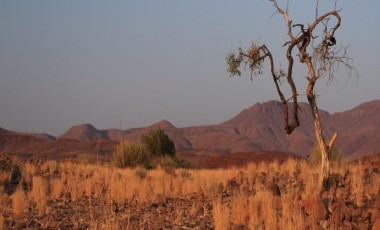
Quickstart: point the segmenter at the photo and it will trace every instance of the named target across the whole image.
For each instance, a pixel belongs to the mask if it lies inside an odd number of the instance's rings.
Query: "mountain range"
[[[142,135],[151,129],[161,127],[174,142],[178,152],[200,152],[205,151],[223,155],[234,153],[261,152],[265,151],[289,153],[295,155],[306,157],[310,154],[315,145],[315,134],[311,111],[307,103],[299,103],[299,118],[301,125],[290,135],[286,135],[283,129],[283,112],[281,103],[276,100],[263,103],[256,103],[252,107],[245,109],[230,119],[220,124],[177,128],[168,121],[164,120],[149,126],[124,130],[116,129],[107,129],[99,130],[90,124],[84,124],[73,126],[62,135],[56,137],[47,134],[19,133],[0,129],[0,152],[7,153],[15,153],[22,155],[54,156],[59,158],[80,153],[91,153],[96,152],[103,157],[112,152],[115,145],[121,140],[139,140]],[[348,111],[331,114],[320,109],[321,120],[326,139],[329,139],[333,132],[338,132],[337,146],[346,158],[354,158],[380,152],[380,100],[374,100],[360,105]]]

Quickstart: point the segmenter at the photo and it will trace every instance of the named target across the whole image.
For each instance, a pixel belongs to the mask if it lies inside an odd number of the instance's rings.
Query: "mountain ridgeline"
[[[315,144],[315,135],[313,121],[308,103],[300,103],[299,117],[301,124],[291,135],[286,135],[283,129],[283,112],[281,103],[277,101],[270,101],[265,103],[258,103],[249,108],[242,111],[231,119],[220,124],[177,128],[169,122],[164,120],[147,127],[123,130],[115,129],[109,129],[99,130],[89,124],[75,125],[62,135],[57,137],[38,138],[42,135],[20,133],[16,133],[4,130],[0,133],[0,151],[5,152],[9,147],[5,137],[5,133],[22,136],[28,136],[41,144],[52,142],[76,143],[81,142],[87,143],[99,141],[109,146],[121,140],[137,140],[151,129],[161,127],[175,143],[177,151],[202,150],[223,154],[247,152],[274,151],[284,152],[306,157],[310,154]],[[349,111],[331,114],[320,109],[321,120],[327,139],[333,132],[338,131],[338,138],[336,144],[346,158],[354,158],[380,152],[380,100],[374,100],[360,105]],[[24,145],[24,152],[29,149]],[[49,148],[43,149],[48,154]],[[33,141],[26,141],[25,143],[33,143]],[[16,152],[19,151],[14,148],[12,150]]]

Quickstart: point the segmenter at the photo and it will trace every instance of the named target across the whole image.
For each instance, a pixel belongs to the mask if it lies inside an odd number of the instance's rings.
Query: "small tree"
[[[160,128],[156,129],[153,129],[149,131],[150,132],[146,134],[141,137],[141,141],[149,150],[153,155],[158,156],[168,155],[173,157],[175,154],[175,147],[173,142],[164,131]]]
[[[240,67],[243,62],[251,70],[251,76],[258,74],[262,74],[264,60],[269,58],[272,78],[283,107],[284,115],[284,129],[287,134],[291,134],[293,130],[300,125],[298,117],[298,98],[300,95],[293,80],[293,69],[295,62],[292,52],[295,48],[299,56],[298,63],[306,65],[308,70],[306,94],[312,112],[317,142],[321,152],[321,174],[323,179],[327,179],[329,175],[329,157],[334,145],[338,133],[334,133],[328,142],[325,141],[325,137],[322,131],[320,119],[314,89],[315,83],[324,77],[328,77],[328,82],[331,82],[334,77],[334,71],[340,66],[344,66],[350,76],[354,70],[356,75],[356,71],[352,64],[352,60],[347,54],[347,47],[341,46],[337,48],[335,35],[341,24],[340,10],[336,10],[336,3],[333,10],[322,15],[319,15],[318,8],[319,1],[317,0],[315,19],[311,23],[303,24],[294,24],[289,15],[288,5],[285,10],[279,6],[276,0],[269,0],[273,5],[277,13],[283,16],[285,22],[287,27],[289,40],[282,46],[286,47],[286,56],[288,63],[287,70],[283,70],[275,71],[273,56],[267,46],[256,43],[252,43],[251,47],[244,52],[240,47],[237,55],[232,53],[228,54],[226,58],[228,67],[227,71],[232,75],[241,75]],[[279,83],[285,78],[291,89],[292,93],[292,97],[286,100]],[[288,102],[292,100],[292,118],[291,122],[289,121]]]

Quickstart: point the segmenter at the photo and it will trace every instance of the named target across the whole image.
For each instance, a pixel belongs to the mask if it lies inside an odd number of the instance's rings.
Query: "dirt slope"
[[[76,125],[54,140],[54,137],[39,134],[17,133],[0,129],[0,151],[6,153],[16,153],[46,155],[85,152],[95,152],[94,143],[99,143],[98,139],[101,139],[105,149],[103,152],[111,151],[115,143],[121,140],[137,140],[151,129],[161,127],[175,143],[177,151],[192,151],[203,150],[220,154],[267,151],[292,153],[306,158],[314,146],[315,137],[312,117],[310,112],[309,105],[305,103],[300,103],[300,110],[299,117],[301,124],[291,135],[286,135],[283,131],[283,114],[281,103],[277,101],[271,101],[264,103],[257,103],[251,107],[242,111],[231,119],[220,124],[177,128],[168,121],[164,120],[146,127],[123,130],[113,129],[99,130],[89,124]],[[374,100],[360,105],[349,111],[331,114],[321,110],[320,115],[326,138],[330,137],[334,131],[338,132],[337,144],[346,158],[351,159],[375,153],[380,151],[380,100]]]

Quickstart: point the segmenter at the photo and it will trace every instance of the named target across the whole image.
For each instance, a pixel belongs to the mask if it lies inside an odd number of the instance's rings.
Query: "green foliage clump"
[[[226,57],[227,67],[228,67],[227,72],[230,73],[231,76],[236,76],[236,75],[240,76],[241,74],[241,72],[239,68],[241,63],[243,60],[242,56],[240,55],[237,56],[233,53],[228,53]]]
[[[339,149],[335,147],[334,147],[331,152],[330,155],[330,165],[333,166],[337,166],[341,165],[342,161],[342,155]],[[315,146],[317,147],[314,147],[311,157],[311,161],[313,165],[317,166],[321,165],[322,158],[321,153],[319,146]]]
[[[151,155],[148,148],[142,143],[137,142],[123,141],[117,146],[115,151],[113,155],[112,163],[117,167],[121,168],[141,166],[148,168],[150,167],[151,159]]]
[[[161,167],[162,168],[166,169],[171,168],[190,168],[192,167],[190,163],[186,161],[180,160],[178,158],[169,156],[164,156],[159,159],[158,163]]]
[[[240,67],[241,63],[244,63],[246,68],[248,65],[248,67],[251,71],[251,80],[253,75],[263,74],[263,67],[264,59],[268,56],[268,52],[265,46],[260,46],[258,42],[252,42],[251,46],[248,50],[243,52],[243,51],[240,47],[239,50],[239,54],[237,55],[233,53],[228,53],[226,57],[227,67],[227,72],[230,73],[230,76],[236,76],[236,75],[240,76],[241,74]]]
[[[120,168],[133,167],[137,167],[141,166],[147,169],[155,168],[155,167],[159,166],[165,169],[186,168],[191,168],[191,164],[185,161],[180,160],[175,157],[175,148],[174,143],[163,130],[160,128],[150,130],[148,134],[143,135],[140,142],[131,142],[125,141],[120,143],[117,147],[114,153],[112,161],[113,165]]]
[[[141,137],[141,142],[147,147],[151,154],[158,157],[166,155],[173,156],[175,155],[175,148],[174,143],[168,136],[161,128],[157,128],[159,129],[153,129],[149,131],[150,132],[146,134]]]

